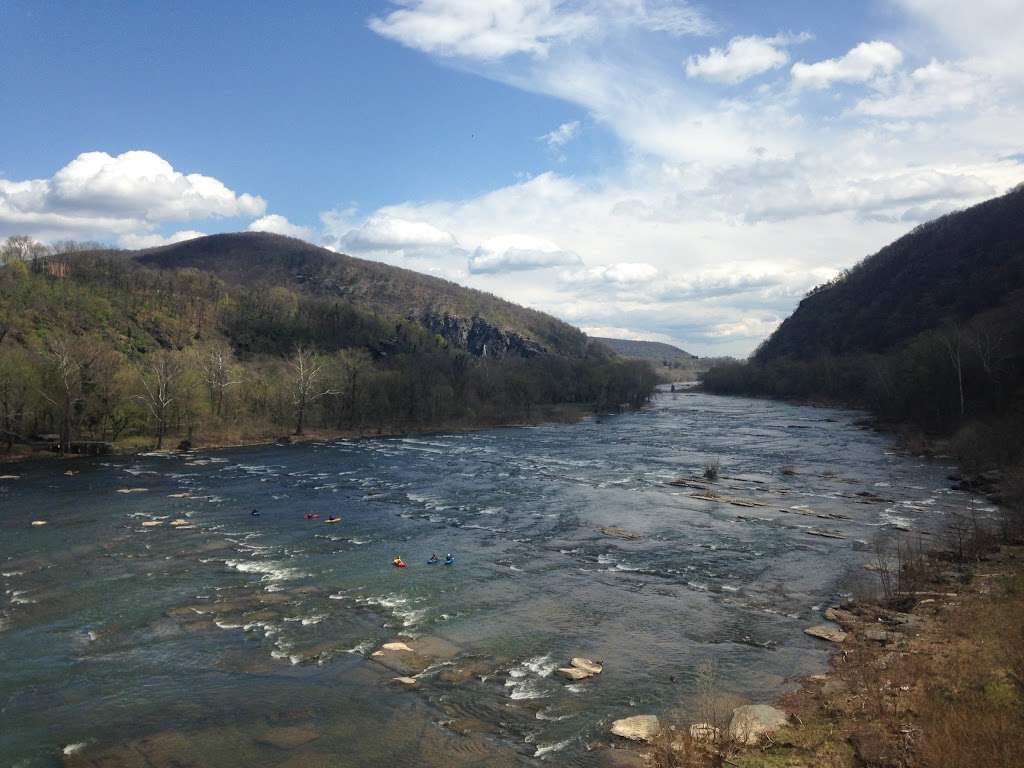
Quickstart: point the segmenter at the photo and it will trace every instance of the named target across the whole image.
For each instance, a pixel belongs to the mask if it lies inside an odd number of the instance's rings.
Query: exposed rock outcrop
[[[431,313],[423,315],[419,320],[428,330],[440,336],[450,345],[464,350],[477,357],[503,358],[508,357],[533,357],[547,351],[543,346],[514,332],[505,330],[477,316],[470,319],[448,314],[440,315]]]

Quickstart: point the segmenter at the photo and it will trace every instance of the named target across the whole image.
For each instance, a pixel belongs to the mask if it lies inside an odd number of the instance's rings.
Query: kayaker
[[[447,553],[446,556],[445,561],[445,565],[453,565],[455,561],[454,557],[451,553]]]
[[[432,554],[428,561],[427,560],[428,564],[435,564],[439,562],[440,562],[438,555],[436,553],[432,553]]]

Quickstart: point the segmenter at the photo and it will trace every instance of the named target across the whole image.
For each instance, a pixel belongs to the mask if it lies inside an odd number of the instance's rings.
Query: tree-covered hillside
[[[642,405],[654,387],[648,366],[620,359],[591,344],[580,331],[553,318],[444,281],[384,265],[352,259],[290,239],[267,235],[206,237],[168,248],[132,253],[65,244],[48,249],[14,237],[0,249],[0,436],[7,449],[44,442],[45,434],[67,451],[87,440],[157,446],[184,438],[197,444],[236,442],[316,429],[324,433],[365,433],[502,423],[539,418],[564,403],[606,409]]]
[[[703,377],[706,388],[714,392],[843,402],[870,409],[886,421],[933,433],[955,435],[954,447],[964,465],[973,469],[1011,466],[1024,460],[1024,186],[1003,196],[925,224],[812,293],[747,362],[716,366]]]
[[[1003,305],[1024,306],[1024,213],[1024,184],[1003,196],[924,224],[840,275],[837,279],[812,291],[793,313],[753,356],[759,364],[778,358],[813,359],[825,355],[884,352],[926,330],[951,322],[963,324],[976,316]]]

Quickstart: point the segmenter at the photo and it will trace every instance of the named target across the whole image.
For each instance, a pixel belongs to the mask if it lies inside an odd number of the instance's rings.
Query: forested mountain
[[[841,274],[835,281],[814,289],[754,355],[761,364],[784,356],[807,360],[827,355],[886,351],[924,331],[950,322],[964,324],[976,316],[1002,306],[1024,309],[1024,185],[1003,196],[928,222]]]
[[[491,424],[543,417],[554,405],[575,404],[604,410],[643,404],[653,389],[654,376],[646,365],[620,359],[587,339],[581,331],[550,316],[430,276],[345,256],[292,239],[266,234],[246,233],[205,237],[162,248],[133,252],[65,244],[46,249],[13,237],[0,250],[0,437],[9,449],[52,433],[65,451],[84,440],[159,445],[172,437],[211,444],[256,439],[314,428],[328,433],[359,433]]]
[[[1000,197],[924,224],[810,294],[747,363],[717,366],[704,376],[709,391],[843,402],[871,409],[884,420],[934,433],[955,435],[954,448],[966,466],[977,468],[1012,465],[1024,459],[1024,189],[1023,185]]]
[[[267,233],[244,233],[211,235],[153,249],[124,254],[142,265],[162,269],[193,268],[216,276],[229,285],[259,291],[282,286],[302,295],[332,301],[343,300],[346,306],[384,316],[415,320],[463,348],[474,318],[527,342],[523,347],[513,338],[513,352],[520,354],[543,350],[571,356],[585,355],[587,341],[583,332],[553,317],[443,279],[373,261],[350,257],[294,238]],[[500,357],[505,351],[491,346],[486,354]],[[452,317],[469,322],[460,324],[451,322]],[[476,354],[484,353],[481,345]]]

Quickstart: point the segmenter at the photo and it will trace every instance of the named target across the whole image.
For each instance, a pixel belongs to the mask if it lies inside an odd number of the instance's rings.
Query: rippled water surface
[[[724,687],[754,700],[770,700],[794,677],[822,669],[827,649],[802,633],[870,558],[873,538],[896,527],[938,531],[946,514],[982,503],[946,488],[948,467],[892,454],[888,439],[852,426],[857,414],[689,393],[663,394],[646,411],[582,423],[420,437],[252,448],[183,455],[7,465],[0,488],[0,764],[17,766],[89,765],[116,766],[364,766],[403,761],[411,765],[602,764],[602,749],[588,749],[617,717],[689,706],[696,666],[713,661]],[[406,641],[418,652],[417,686],[408,690],[372,652],[394,639]],[[567,685],[552,671],[576,654],[605,661],[605,673],[589,681]],[[703,463],[718,457],[724,476],[707,491],[697,487]],[[426,565],[429,554],[451,551],[456,566]],[[410,564],[400,571],[389,564],[396,554]],[[667,485],[682,476],[697,485]]]

